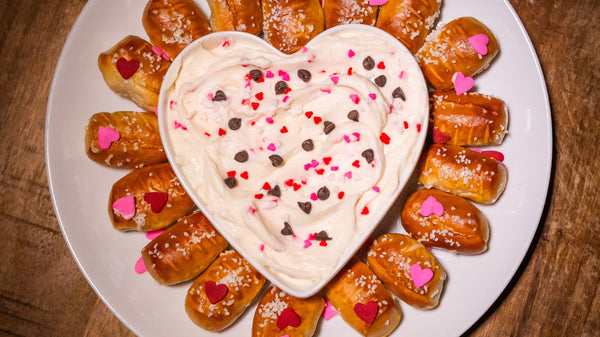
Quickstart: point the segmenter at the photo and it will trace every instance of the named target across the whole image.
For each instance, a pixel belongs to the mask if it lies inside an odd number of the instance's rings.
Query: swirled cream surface
[[[272,281],[294,296],[308,296],[324,285],[356,250],[382,218],[412,172],[421,150],[427,128],[428,102],[426,86],[420,71],[411,54],[389,35],[372,27],[349,25],[326,31],[294,55],[283,55],[256,37],[241,33],[221,33],[208,35],[185,50],[168,72],[161,96],[161,131],[171,162],[187,188],[206,214],[232,245]]]

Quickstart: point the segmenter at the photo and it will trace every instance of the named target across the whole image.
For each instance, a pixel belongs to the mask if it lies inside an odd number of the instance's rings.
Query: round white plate
[[[249,336],[254,309],[250,307],[237,323],[222,333],[213,334],[196,327],[188,318],[184,310],[184,300],[189,284],[171,287],[158,285],[148,274],[138,274],[133,270],[142,248],[148,241],[143,233],[122,233],[112,228],[107,212],[109,193],[113,183],[128,172],[99,165],[88,159],[84,150],[85,128],[91,115],[98,112],[111,112],[119,110],[141,110],[132,103],[113,94],[103,81],[97,65],[97,56],[128,35],[133,34],[147,39],[140,21],[146,0],[90,0],[74,25],[58,62],[48,102],[46,129],[46,157],[49,183],[57,217],[69,247],[88,281],[106,304],[133,332],[140,336]],[[509,183],[501,199],[494,206],[479,206],[490,221],[491,235],[488,251],[480,256],[459,256],[437,250],[433,251],[449,274],[439,307],[430,311],[420,311],[401,303],[404,318],[393,336],[458,336],[480,318],[504,289],[521,263],[536,231],[545,202],[551,168],[552,142],[550,110],[543,76],[535,52],[523,27],[508,1],[446,0],[443,5],[441,21],[446,22],[461,16],[472,16],[483,22],[495,33],[501,48],[499,55],[486,72],[475,78],[476,90],[502,98],[510,108],[510,132],[503,145],[495,149],[505,153],[505,163],[509,170]],[[359,335],[338,316],[329,321],[321,320],[316,336]],[[387,230],[403,232],[398,222],[398,207],[394,207],[381,225]],[[205,1],[198,1],[201,8],[207,12]]]

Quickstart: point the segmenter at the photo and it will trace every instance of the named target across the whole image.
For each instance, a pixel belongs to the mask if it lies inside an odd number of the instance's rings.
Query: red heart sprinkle
[[[325,240],[321,240],[320,244],[318,245],[325,247],[327,247],[327,241]]]
[[[285,184],[286,185],[290,187],[292,186],[294,182],[293,183],[293,179],[289,179],[284,182]]]
[[[152,212],[156,213],[160,213],[166,204],[168,198],[168,194],[163,192],[149,192],[144,194],[144,200],[150,204]]]
[[[226,134],[227,133],[224,129],[220,128],[219,127],[218,134],[220,136],[222,136]]]
[[[262,188],[264,190],[271,190],[271,185],[267,182],[265,182]]]
[[[360,162],[357,160],[355,160],[352,164],[352,166],[359,168],[360,168]]]
[[[385,65],[383,61],[382,61],[378,63],[377,66],[378,69],[385,69]]]
[[[301,321],[300,317],[293,309],[288,307],[289,308],[284,309],[281,313],[277,319],[277,327],[281,330],[283,330],[289,326],[293,327],[297,327],[300,325]]]
[[[253,109],[253,110],[257,110],[260,104],[256,102],[252,102],[251,105]]]
[[[235,177],[236,173],[236,171],[228,171],[227,174],[228,177]]]
[[[311,111],[307,111],[306,110],[305,115],[307,118],[311,118],[313,114],[313,112]]]
[[[488,156],[493,158],[501,162],[503,162],[504,158],[504,156],[501,152],[497,151],[490,150],[488,151],[482,151],[481,153]]]
[[[362,215],[367,215],[369,214],[369,210],[367,206],[365,206],[361,212]]]
[[[248,173],[249,172],[245,171],[241,173],[240,176],[242,178],[247,180],[248,178]]]
[[[228,292],[228,288],[225,284],[221,284],[217,285],[214,281],[208,281],[204,283],[204,290],[207,297],[211,304],[215,304],[222,300]]]
[[[342,199],[344,197],[345,193],[342,191],[338,193],[338,199]]]
[[[330,157],[325,157],[324,156],[323,161],[325,165],[329,165],[330,161],[331,163],[332,158]]]
[[[140,63],[137,59],[132,59],[128,61],[124,58],[122,57],[117,60],[116,65],[118,71],[122,78],[126,80],[132,77],[137,71],[139,67]]]
[[[324,169],[318,169],[314,171],[319,175],[323,175],[325,171]]]
[[[255,96],[258,100],[262,101],[264,99],[264,95],[263,92],[260,92],[255,95]]]
[[[390,141],[390,137],[385,133],[383,132],[382,134],[381,132],[380,139],[384,144],[389,145]]]
[[[322,120],[322,118],[317,116],[314,117],[314,122],[315,124],[319,124]]]
[[[450,141],[451,137],[443,132],[439,131],[437,128],[433,128],[433,142],[437,144],[441,144],[446,143],[449,139]]]
[[[294,183],[293,186],[294,191],[296,191],[301,188],[302,185]]]
[[[403,124],[404,128],[407,129],[409,128],[409,125],[407,121],[404,121]]]
[[[353,68],[351,67],[349,68],[348,69],[347,73],[349,76],[352,75],[353,71]]]
[[[376,301],[369,301],[366,305],[361,303],[356,303],[354,307],[354,311],[357,316],[362,320],[368,324],[372,323],[377,315],[378,309],[378,305]]]
[[[288,131],[287,127],[285,126],[283,126],[280,130],[281,133],[287,133]]]
[[[259,200],[263,198],[263,194],[255,194],[255,199],[259,199]]]

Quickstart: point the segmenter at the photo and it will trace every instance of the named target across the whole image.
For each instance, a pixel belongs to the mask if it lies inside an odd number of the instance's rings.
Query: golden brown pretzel
[[[207,19],[202,12],[197,6],[193,0],[149,0],[143,12],[142,21],[144,28],[152,43],[166,53],[171,60],[175,58],[185,47],[195,40],[211,32]]]
[[[261,5],[259,0],[207,0],[211,11],[210,24],[212,31],[241,31],[253,34],[259,34],[262,30],[262,18]]]
[[[477,93],[467,93],[459,95],[452,91],[435,91],[432,96],[432,109],[433,127],[450,138],[445,143],[456,145],[474,146],[500,145],[507,133],[508,119],[508,109],[503,101],[494,97]]]
[[[180,219],[172,226],[145,246],[141,251],[144,263],[149,273],[158,283],[169,285],[187,281],[195,277],[207,268],[210,264],[228,245],[227,241],[215,229],[205,216],[201,212],[197,211]]]
[[[426,187],[432,187],[484,204],[491,204],[495,202],[505,189],[508,178],[508,174],[506,166],[497,160],[484,154],[468,149],[453,145],[445,145],[433,144],[427,152],[419,179],[420,183]]]
[[[117,229],[125,231],[135,230],[142,231],[152,231],[164,228],[170,225],[193,210],[195,206],[179,182],[169,163],[163,163],[143,167],[132,171],[116,182],[111,189],[108,207],[109,215],[113,226]],[[134,214],[129,213],[132,204],[134,208]]]
[[[324,23],[323,10],[318,0],[262,0],[263,22],[264,39],[280,51],[290,54],[295,52],[300,49],[314,37],[324,30]]]
[[[108,50],[100,54],[98,58],[98,66],[108,87],[117,94],[131,100],[137,105],[147,111],[154,111],[158,103],[158,97],[163,78],[167,71],[171,63],[154,52],[151,44],[139,37],[131,35],[126,37]]]
[[[411,53],[416,53],[423,44],[425,40],[440,12],[441,0],[391,0],[380,7],[379,13],[376,26],[394,36],[408,48]]]
[[[440,248],[463,254],[477,254],[486,250],[489,236],[489,224],[484,215],[472,204],[463,198],[435,189],[419,189],[409,197],[403,207],[401,215],[402,226],[413,238],[427,246]]]
[[[256,309],[254,316],[251,337],[264,337],[288,335],[290,337],[308,337],[313,336],[320,316],[324,308],[325,304],[323,297],[318,294],[308,298],[298,298],[289,295],[274,285],[271,285],[260,301]]]
[[[376,337],[388,336],[398,325],[402,315],[395,299],[366,264],[354,257],[342,270],[325,288],[325,295],[340,314],[342,318],[363,336]]]
[[[323,5],[326,29],[339,25],[348,24],[356,24],[375,25],[377,17],[378,6],[369,5],[370,0],[324,0]]]
[[[197,325],[207,330],[214,331],[221,331],[233,323],[245,310],[261,290],[265,282],[265,278],[259,273],[237,252],[233,250],[226,250],[193,282],[187,293],[185,301],[185,310],[192,321]]]
[[[96,162],[112,167],[136,168],[168,161],[163,148],[159,133],[157,118],[153,113],[128,111],[118,111],[111,113],[104,112],[94,114],[90,119],[86,130],[85,143],[86,152],[89,158]],[[111,142],[111,136],[116,140]]]
[[[475,75],[486,68],[498,52],[499,47],[495,36],[484,24],[472,17],[461,17],[435,29],[426,39],[425,43],[417,53],[416,57],[427,80],[438,90],[452,89],[454,87],[453,78],[457,72],[461,72],[466,77]],[[485,35],[489,40],[486,55],[479,54],[468,39],[480,34]]]
[[[437,260],[426,247],[414,239],[406,235],[394,233],[381,235],[374,241],[367,255],[367,261],[369,266],[373,271],[383,282],[389,290],[403,301],[412,306],[423,309],[431,309],[438,305],[446,274],[444,270]]]

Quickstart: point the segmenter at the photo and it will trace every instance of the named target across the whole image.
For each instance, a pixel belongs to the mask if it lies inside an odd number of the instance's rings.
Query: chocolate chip
[[[284,235],[294,235],[293,230],[291,226],[288,222],[284,222],[284,227],[281,231],[281,234]]]
[[[321,231],[315,236],[315,240],[321,241],[324,240],[332,240],[332,238],[327,235],[329,234],[325,231]]]
[[[246,162],[249,158],[248,152],[244,150],[241,150],[243,151],[239,151],[234,157],[234,161],[235,160],[238,162],[242,163]]]
[[[308,214],[310,214],[312,208],[312,204],[309,202],[298,202],[298,204],[299,208],[305,213]]]
[[[350,120],[357,122],[359,121],[359,114],[357,110],[353,110],[349,112],[347,116]]]
[[[281,191],[279,186],[277,185],[267,192],[268,195],[271,195],[277,197],[281,197]]]
[[[400,87],[397,87],[393,92],[392,94],[393,98],[399,98],[403,101],[406,101],[406,97],[404,92],[403,91]]]
[[[222,90],[217,90],[214,95],[212,100],[213,102],[218,101],[223,101],[227,99],[226,95],[225,94]]]
[[[281,156],[277,155],[272,155],[268,157],[271,161],[273,166],[276,167],[277,167],[283,164],[283,159]]]
[[[330,192],[327,187],[324,186],[318,190],[317,195],[318,199],[323,201],[328,199],[330,195]]]
[[[228,123],[228,127],[232,130],[236,130],[240,129],[241,125],[241,119],[239,118],[231,118]]]
[[[309,82],[312,76],[310,72],[311,71],[309,71],[305,69],[299,69],[298,72],[298,77],[304,82]]]
[[[308,151],[312,151],[314,148],[314,144],[312,140],[313,139],[308,139],[304,141],[303,141],[302,145],[301,145],[303,149],[304,150],[308,152]]]
[[[373,58],[369,56],[367,56],[363,61],[363,67],[367,70],[372,70],[375,66],[375,62]]]
[[[385,75],[381,75],[376,78],[375,78],[374,82],[375,82],[377,86],[382,87],[384,87],[386,85],[387,81],[387,79]]]
[[[288,87],[287,83],[284,81],[278,81],[275,85],[275,91],[276,95],[284,94],[287,91]]]
[[[237,186],[237,181],[235,177],[227,177],[224,181],[227,187],[229,187],[231,189]]]
[[[371,164],[370,163],[374,160],[374,152],[372,149],[368,149],[364,151],[363,151],[361,155],[366,159],[367,163]]]
[[[250,77],[256,82],[258,82],[260,78],[261,78],[263,74],[261,70],[257,69],[254,69],[249,72]]]
[[[325,121],[324,124],[324,132],[326,135],[328,134],[335,129],[335,125],[334,123],[329,121]]]

